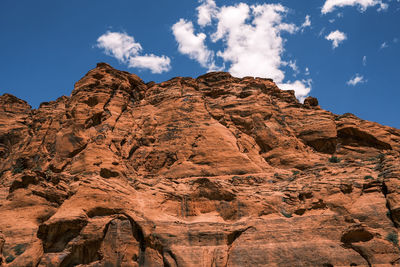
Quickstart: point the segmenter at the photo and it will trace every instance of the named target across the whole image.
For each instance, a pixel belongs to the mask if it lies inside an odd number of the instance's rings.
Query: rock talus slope
[[[400,130],[362,120],[351,114],[336,115],[320,108],[315,98],[307,98],[304,104],[298,103],[292,91],[282,91],[269,79],[247,77],[240,79],[223,72],[209,73],[195,79],[178,77],[162,83],[145,83],[136,75],[116,70],[103,62],[77,82],[70,97],[61,97],[34,110],[24,101],[7,94],[0,96],[0,258],[2,266],[259,266],[400,266],[399,234],[400,218]]]

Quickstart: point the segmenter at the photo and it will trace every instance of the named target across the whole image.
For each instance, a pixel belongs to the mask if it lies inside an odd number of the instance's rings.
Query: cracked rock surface
[[[337,115],[321,109],[316,98],[307,98],[303,105],[297,101],[293,91],[281,91],[271,79],[247,77],[240,79],[223,72],[208,73],[195,79],[178,77],[162,83],[145,83],[136,75],[117,70],[102,62],[77,82],[70,97],[64,96],[33,109],[24,101],[8,94],[0,95],[0,266],[285,266],[400,266],[399,234],[400,215],[400,130],[360,119],[351,114]]]

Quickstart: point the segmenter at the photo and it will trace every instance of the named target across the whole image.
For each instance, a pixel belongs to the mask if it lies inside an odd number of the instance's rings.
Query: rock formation
[[[337,115],[319,108],[317,99],[310,97],[300,104],[292,91],[282,91],[269,79],[247,77],[240,79],[223,72],[208,73],[195,79],[179,77],[160,83],[145,83],[136,75],[114,69],[105,63],[100,63],[77,83],[70,97],[64,96],[33,109],[24,101],[8,94],[0,96],[0,259],[2,266],[255,266],[400,266],[399,234],[400,218],[400,130],[365,121],[351,114]]]

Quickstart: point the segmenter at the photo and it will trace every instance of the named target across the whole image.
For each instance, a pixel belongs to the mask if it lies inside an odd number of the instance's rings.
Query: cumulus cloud
[[[331,12],[335,10],[335,9],[339,7],[352,6],[358,6],[361,11],[365,11],[368,7],[379,5],[378,11],[384,10],[388,8],[387,4],[382,2],[382,0],[326,0],[321,10],[321,14],[326,14]]]
[[[366,66],[367,64],[367,57],[365,56],[363,56],[362,61],[363,66]]]
[[[342,43],[345,39],[346,41],[347,37],[345,33],[341,32],[338,30],[334,31],[333,31],[326,36],[325,37],[326,40],[332,41],[332,43],[333,49],[337,48],[341,42]]]
[[[310,27],[311,25],[310,15],[306,15],[304,23],[301,25],[301,29],[302,28]]]
[[[192,59],[197,61],[203,67],[207,68],[211,70],[215,69],[215,64],[213,60],[214,54],[213,52],[209,50],[205,44],[206,34],[203,33],[195,34],[194,31],[193,23],[189,21],[185,21],[184,19],[180,19],[179,21],[172,26],[173,35],[178,43],[178,48],[179,52],[188,56]]]
[[[138,54],[142,50],[142,46],[134,41],[134,38],[124,33],[114,32],[107,32],[99,37],[97,40],[97,46],[104,49],[106,54],[114,57],[122,62],[128,61],[130,57]]]
[[[211,69],[225,69],[225,65],[231,74],[238,77],[251,76],[271,78],[286,89],[294,89],[299,100],[311,90],[310,84],[303,81],[284,82],[285,74],[282,68],[288,66],[296,73],[298,69],[295,61],[286,62],[282,58],[285,40],[281,33],[293,34],[311,25],[310,17],[308,14],[302,26],[296,26],[295,24],[285,22],[287,8],[279,4],[263,4],[249,5],[245,3],[218,7],[213,0],[200,0],[201,5],[197,8],[198,16],[197,23],[203,32],[195,34],[195,28],[192,22],[181,19],[171,27],[178,45],[178,50],[198,62],[204,67]],[[207,40],[213,43],[222,43],[222,49],[217,51],[210,50],[206,44]],[[221,62],[222,67],[216,67],[216,62]]]
[[[284,80],[284,74],[280,67],[282,64],[281,54],[283,51],[283,41],[280,32],[284,31],[293,32],[296,25],[283,23],[281,20],[281,12],[285,12],[285,8],[280,5],[266,5],[250,6],[242,3],[236,6],[223,7],[217,16],[218,20],[217,31],[211,36],[214,42],[221,40],[225,43],[226,47],[223,51],[218,51],[217,55],[230,64],[229,72],[238,77],[249,76],[257,76],[262,77],[268,75],[275,80],[280,81]],[[250,23],[245,22],[250,19]]]
[[[154,73],[161,73],[170,70],[170,59],[165,56],[157,56],[153,54],[146,54],[142,55],[141,53],[143,49],[140,43],[136,42],[133,37],[121,32],[106,32],[97,39],[97,47],[103,49],[106,54],[115,58],[119,61],[123,63],[128,65],[128,67],[143,69],[147,69]]]
[[[355,76],[348,81],[347,80],[347,85],[353,86],[357,86],[356,85],[361,83],[365,83],[366,81],[363,76],[357,73]]]
[[[213,0],[202,0],[199,2],[203,3],[198,7],[196,9],[198,13],[198,22],[197,20],[198,25],[202,26],[203,27],[211,24],[212,19],[216,16],[218,10],[216,4]]]
[[[283,90],[294,90],[297,98],[302,102],[303,102],[305,98],[306,98],[310,91],[311,85],[311,80],[303,80],[301,81],[297,80],[293,82],[281,83],[278,84],[278,87]]]
[[[129,59],[129,67],[145,69],[149,69],[153,73],[161,73],[170,70],[170,58],[167,57],[163,55],[161,56],[157,56],[153,54],[147,54],[143,56],[135,56]]]

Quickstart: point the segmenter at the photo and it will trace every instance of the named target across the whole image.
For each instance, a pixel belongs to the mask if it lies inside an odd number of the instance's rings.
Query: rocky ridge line
[[[281,91],[271,79],[248,77],[240,79],[223,72],[208,73],[195,79],[179,77],[160,83],[145,83],[136,75],[117,70],[104,63],[100,63],[76,84],[70,97],[61,97],[34,110],[24,101],[8,94],[0,97],[0,261],[5,266],[330,266],[385,266],[400,265],[398,236],[400,221],[400,130],[362,120],[351,114],[337,115],[319,108],[317,99],[310,97],[302,104],[297,101],[293,91]]]

